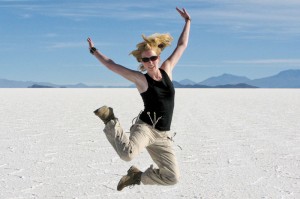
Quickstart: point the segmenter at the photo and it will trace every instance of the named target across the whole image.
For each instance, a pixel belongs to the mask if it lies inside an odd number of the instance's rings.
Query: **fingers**
[[[89,44],[89,46],[90,48],[94,46],[92,41],[90,37],[89,38],[88,36],[87,41]]]
[[[181,11],[177,6],[176,9],[182,17],[186,20],[190,19],[190,17],[186,10],[185,11],[185,7],[184,9],[183,7]]]
[[[186,12],[185,8],[182,8],[182,10],[177,7],[176,6],[176,10],[180,13],[183,14],[187,13]]]
[[[181,11],[177,6],[176,9],[179,13],[181,15],[185,14],[182,12],[184,11]]]
[[[88,37],[87,40],[89,43],[92,43],[92,41],[90,37]]]
[[[185,9],[183,7],[181,11],[177,6],[176,9],[182,17],[184,17],[188,15]]]

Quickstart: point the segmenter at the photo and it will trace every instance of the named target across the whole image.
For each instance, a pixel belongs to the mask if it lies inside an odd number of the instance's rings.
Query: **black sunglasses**
[[[141,58],[142,62],[149,62],[151,60],[152,61],[156,61],[158,58],[158,56],[153,56],[149,57],[145,57]]]

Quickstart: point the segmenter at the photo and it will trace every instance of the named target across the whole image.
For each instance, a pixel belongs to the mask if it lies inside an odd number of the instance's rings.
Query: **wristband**
[[[90,53],[93,54],[94,54],[95,50],[96,52],[97,50],[95,47],[91,47],[90,49]]]

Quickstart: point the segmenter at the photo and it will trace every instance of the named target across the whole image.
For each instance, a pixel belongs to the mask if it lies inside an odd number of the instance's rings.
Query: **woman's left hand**
[[[94,45],[94,44],[91,38],[88,38],[87,41],[89,45],[89,49],[90,49],[95,46]]]
[[[184,8],[181,10],[177,7],[176,8],[176,9],[179,13],[185,20],[186,21],[187,21],[191,20],[190,16]]]

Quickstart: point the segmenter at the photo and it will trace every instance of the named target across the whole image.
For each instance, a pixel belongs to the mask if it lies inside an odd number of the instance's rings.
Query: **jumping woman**
[[[160,55],[165,48],[170,45],[173,39],[170,34],[154,34],[147,37],[143,35],[143,41],[137,45],[137,48],[131,52],[140,64],[140,71],[131,70],[114,62],[97,49],[90,38],[87,39],[90,51],[100,62],[110,70],[123,77],[135,84],[140,94],[144,104],[144,110],[139,114],[137,119],[130,129],[130,137],[127,136],[120,125],[118,118],[115,116],[112,108],[107,106],[103,106],[93,112],[105,123],[104,132],[108,140],[121,159],[125,161],[130,161],[138,155],[145,147],[158,168],[155,168],[151,165],[146,171],[141,171],[135,166],[130,167],[126,175],[121,178],[116,189],[120,191],[124,188],[131,185],[140,185],[140,183],[147,185],[173,185],[177,183],[179,179],[179,169],[171,139],[170,130],[173,115],[175,91],[172,82],[172,73],[174,68],[187,47],[189,36],[191,20],[190,16],[185,9],[175,8],[185,21],[185,24],[178,40],[177,45],[172,54],[160,65],[161,60]]]

